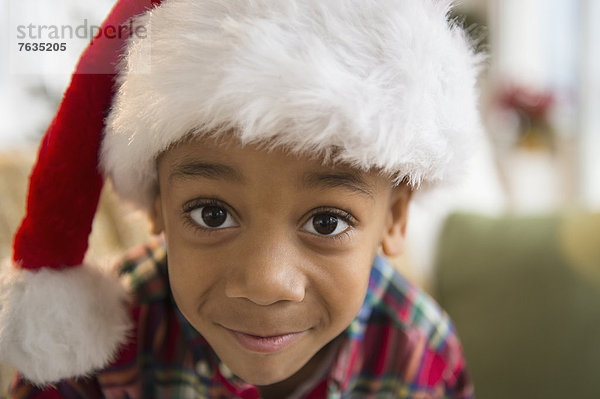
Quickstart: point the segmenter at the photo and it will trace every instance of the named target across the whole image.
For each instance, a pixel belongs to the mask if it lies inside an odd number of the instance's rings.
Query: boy
[[[112,98],[112,78],[76,73],[44,142],[31,179],[27,216],[15,238],[13,267],[3,272],[0,353],[24,374],[13,382],[12,397],[196,397],[289,398],[356,397],[465,398],[473,396],[459,344],[449,321],[431,300],[399,275],[377,252],[392,256],[402,251],[408,203],[414,187],[439,181],[457,169],[470,135],[478,129],[474,87],[476,59],[461,30],[447,21],[448,1],[416,0],[249,1],[167,0],[143,13],[135,22],[149,36],[131,36],[123,53],[116,92]],[[95,165],[99,164],[120,195],[148,212],[155,232],[165,236],[134,253],[118,269],[129,292],[127,307],[119,285],[94,268],[81,265],[101,183]],[[107,39],[90,45],[77,68],[99,62],[111,65],[120,49]],[[105,24],[121,24],[150,5],[123,0],[116,5]],[[56,182],[74,187],[66,196]]]

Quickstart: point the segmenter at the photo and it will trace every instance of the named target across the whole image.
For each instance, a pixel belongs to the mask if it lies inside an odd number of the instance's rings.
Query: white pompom
[[[125,341],[130,324],[126,308],[126,293],[115,274],[87,265],[57,270],[43,268],[37,272],[14,267],[5,261],[0,271],[0,361],[14,366],[31,382],[42,385],[66,378],[85,375],[105,366],[112,360],[120,346]]]

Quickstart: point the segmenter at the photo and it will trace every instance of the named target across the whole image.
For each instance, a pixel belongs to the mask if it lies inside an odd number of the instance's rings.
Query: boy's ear
[[[403,182],[397,187],[395,187],[391,195],[390,204],[386,218],[385,227],[381,243],[384,254],[388,256],[395,256],[399,255],[403,252],[404,247],[407,219],[408,207],[412,194],[412,190],[409,185]]]
[[[149,222],[150,230],[152,234],[160,234],[164,229],[164,222],[162,213],[161,200],[160,194],[157,194],[155,198],[154,202],[149,212]]]

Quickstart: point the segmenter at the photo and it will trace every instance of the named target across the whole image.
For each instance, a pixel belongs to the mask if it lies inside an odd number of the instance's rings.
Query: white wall
[[[580,111],[580,130],[581,134],[579,148],[581,154],[579,167],[580,173],[580,193],[583,205],[600,211],[600,22],[600,0],[584,0],[582,7],[583,14],[585,18],[582,24],[583,37],[581,46],[582,54],[580,68],[581,72]]]
[[[87,43],[88,39],[79,39],[67,40],[67,51],[52,53],[28,52],[18,51],[18,42],[35,41],[19,39],[17,29],[18,25],[69,25],[74,27],[82,25],[86,19],[88,25],[98,25],[104,18],[114,2],[113,0],[99,0],[91,2],[83,2],[79,0],[46,1],[32,0],[0,0],[0,57],[0,150],[24,146],[37,146],[40,137],[53,116],[61,96],[67,85],[79,55]]]

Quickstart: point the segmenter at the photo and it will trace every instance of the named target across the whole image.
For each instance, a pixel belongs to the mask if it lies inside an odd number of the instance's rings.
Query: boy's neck
[[[335,352],[337,352],[341,339],[339,335],[322,348],[297,372],[288,378],[284,380],[274,384],[257,387],[263,399],[278,399],[285,398],[294,393],[300,386],[313,377],[314,374],[319,371],[321,365],[325,362],[331,363],[333,361]],[[316,385],[321,381],[315,381]]]

